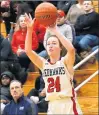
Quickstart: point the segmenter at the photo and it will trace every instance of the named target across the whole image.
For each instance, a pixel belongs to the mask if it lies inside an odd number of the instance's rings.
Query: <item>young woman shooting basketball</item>
[[[28,56],[35,65],[42,71],[43,77],[45,83],[46,99],[48,102],[49,100],[48,114],[64,114],[71,115],[69,114],[75,115],[82,114],[81,110],[76,100],[75,94],[73,86],[73,75],[74,73],[73,66],[75,59],[75,50],[73,46],[69,40],[65,38],[64,37],[57,28],[57,26],[55,25],[47,27],[48,30],[56,34],[54,35],[49,37],[46,42],[46,49],[50,59],[46,60],[38,55],[36,52],[32,51],[32,32],[33,24],[35,20],[36,19],[32,20],[31,17],[26,14],[27,30],[27,32],[25,44],[25,50]],[[67,54],[63,57],[61,59],[61,55],[62,45],[66,48],[67,52]]]

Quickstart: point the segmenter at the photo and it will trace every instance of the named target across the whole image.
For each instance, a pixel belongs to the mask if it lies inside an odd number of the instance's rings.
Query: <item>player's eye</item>
[[[47,43],[47,45],[50,45],[50,43]]]
[[[56,45],[56,43],[51,43],[54,45]]]

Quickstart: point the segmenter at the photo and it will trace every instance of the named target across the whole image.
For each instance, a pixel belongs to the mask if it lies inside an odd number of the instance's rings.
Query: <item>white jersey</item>
[[[62,57],[61,60],[58,61],[54,64],[50,64],[47,60],[45,63],[42,71],[43,75],[43,78],[45,83],[46,95],[46,99],[47,101],[51,101],[61,99],[67,97],[72,97],[74,96],[74,92],[73,85],[71,81],[72,81],[73,77],[68,71],[68,70],[65,65],[63,59],[64,61],[64,57]]]

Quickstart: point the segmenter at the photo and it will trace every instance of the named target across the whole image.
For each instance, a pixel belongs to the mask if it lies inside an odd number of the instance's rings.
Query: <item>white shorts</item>
[[[76,99],[72,98],[67,98],[58,100],[52,101],[50,101],[49,104],[47,115],[51,115],[52,113],[52,115],[56,114],[63,115],[82,115],[82,112],[80,107]]]

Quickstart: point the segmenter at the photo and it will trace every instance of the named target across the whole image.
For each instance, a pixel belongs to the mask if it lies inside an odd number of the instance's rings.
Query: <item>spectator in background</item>
[[[85,12],[82,7],[83,1],[85,0],[76,0],[79,2],[77,4],[73,4],[70,8],[66,16],[66,19],[73,25],[74,25],[76,21],[79,16],[85,13]]]
[[[37,104],[38,108],[38,112],[47,112],[48,107],[48,103],[49,102],[45,101],[45,97],[46,95],[44,90],[45,86],[45,84],[42,76],[39,76],[36,80],[35,85],[35,89],[33,89],[29,92],[27,96],[35,103]]]
[[[84,1],[83,4],[83,9],[85,10],[86,14],[80,15],[77,20],[74,26],[76,31],[76,37],[74,43],[75,48],[76,48],[78,53],[83,52],[81,51],[86,51],[87,54],[94,46],[99,45],[99,14],[95,12],[93,8],[92,1],[86,0],[88,1]]]
[[[30,13],[33,17],[33,10],[27,2],[23,2],[19,3],[19,5],[17,7],[17,17],[16,21],[19,19],[20,15],[24,15],[25,13],[29,14]]]
[[[24,94],[22,89],[22,85],[20,81],[14,80],[12,82],[11,80],[10,87],[10,92],[13,98],[13,99],[10,103],[5,106],[3,113],[3,115],[16,115],[14,114],[19,115],[37,115],[38,114],[36,105],[26,97],[24,97]]]
[[[41,50],[44,50],[43,42],[46,29],[43,25],[39,24],[36,20],[33,27],[34,33],[36,33],[37,38],[38,42],[38,48],[36,50],[37,53],[41,53],[40,54],[40,56],[44,57],[44,54],[39,52],[43,51]],[[21,13],[22,15],[26,14],[24,13],[31,14],[32,17],[34,17],[34,10],[33,9],[35,8],[31,8],[30,3],[31,3],[29,0],[28,2],[24,2],[19,4],[17,8],[17,20],[19,16],[20,18]],[[32,67],[33,69],[34,67],[32,66],[35,66],[31,63],[30,62],[29,66],[30,64],[29,69],[30,67],[29,71],[33,71]],[[32,0],[32,4],[33,2],[36,6],[38,4],[40,3],[38,2],[35,1],[34,3]],[[26,66],[28,65],[28,62],[29,61],[28,58],[26,63],[27,63],[26,65],[21,64],[21,65]],[[24,63],[21,59],[20,63]],[[36,44],[32,46],[36,46],[37,43],[34,43]],[[35,2],[37,3],[35,4]]]
[[[5,1],[3,0],[3,1],[1,1],[1,8],[5,9],[1,11],[2,12],[1,15],[2,15],[2,18],[5,21],[5,25],[6,25],[6,31],[8,35],[10,30],[10,27],[12,27],[10,26],[10,22],[15,22],[16,19],[16,15],[12,7],[12,5],[10,0],[7,0]],[[3,12],[2,11],[3,11]]]
[[[12,41],[12,37],[14,32],[15,24],[17,22],[18,18],[20,15],[26,13],[24,12],[31,13],[32,15],[32,10],[26,2],[20,1],[13,1],[9,2],[11,3],[11,8],[10,6],[11,12],[12,14],[12,11],[15,13],[16,17],[14,21],[10,22],[10,26],[11,26],[9,33],[7,37],[10,41],[11,42]]]
[[[57,4],[57,8],[64,11],[65,14],[67,14],[70,8],[73,4],[76,4],[76,0],[67,0],[65,1],[58,1]]]
[[[14,51],[15,55],[16,53],[19,60],[19,62],[21,65],[23,67],[27,70],[29,66],[30,62],[30,60],[26,54],[24,48],[25,44],[25,40],[27,31],[27,29],[25,21],[25,15],[21,15],[18,20],[16,26],[15,31],[13,35],[12,41],[11,41],[13,53]],[[36,31],[33,31],[32,36],[32,50],[36,51],[37,50],[39,45],[36,33],[34,32]]]
[[[65,16],[66,16],[63,10],[58,10],[57,13],[58,11],[57,24],[57,25],[61,33],[63,33],[63,34],[66,38],[70,40],[71,44],[73,41],[73,39],[75,35],[74,31],[76,31],[74,29],[66,19],[65,21]]]
[[[27,1],[29,2],[24,2],[19,4],[17,8],[17,19],[21,16],[19,15],[24,15],[25,13],[30,14],[31,14],[32,17],[34,17],[34,10],[36,9],[33,8],[31,7],[36,6],[34,7],[36,8],[37,5],[43,1]],[[44,50],[43,42],[46,29],[44,26],[39,23],[40,22],[35,21],[33,28],[33,29],[35,32],[36,33],[39,45],[37,50],[35,51],[38,53],[39,53],[43,50]],[[31,5],[31,4],[29,3],[35,4],[32,6]],[[41,56],[43,56],[42,53]]]
[[[9,71],[14,74],[15,78],[19,80],[23,83],[26,81],[27,77],[27,73],[24,68],[22,68],[18,61],[18,60],[17,56],[13,53],[10,42],[6,39],[5,40],[1,34],[0,35],[0,76],[3,72],[8,71]]]
[[[12,96],[11,96],[9,87],[11,80],[13,80],[15,78],[13,74],[11,72],[7,71],[6,71],[2,73],[0,77],[0,84],[1,82],[0,87],[0,101],[1,107],[0,105],[1,109],[1,115],[3,111],[5,106],[6,106],[6,104],[10,102],[12,100]]]
[[[2,1],[1,3],[1,7],[6,9],[6,11],[1,13],[3,19],[5,22],[7,35],[9,33],[10,29],[10,19],[11,21],[10,16],[10,1]]]

